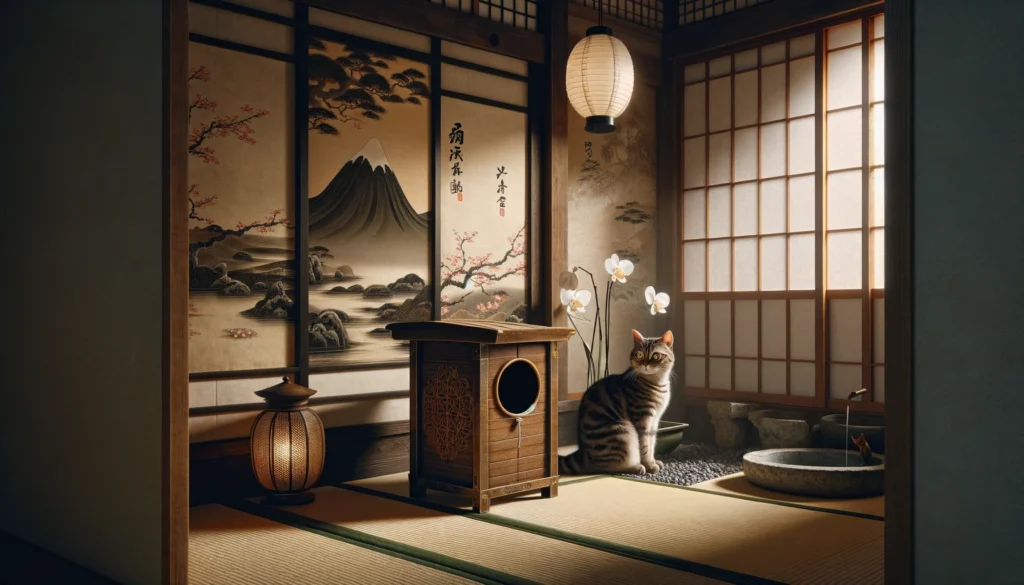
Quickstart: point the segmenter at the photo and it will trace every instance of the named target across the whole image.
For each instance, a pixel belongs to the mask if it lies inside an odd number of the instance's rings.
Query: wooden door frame
[[[886,465],[885,488],[885,575],[887,584],[910,584],[914,582],[913,447],[913,379],[912,375],[913,299],[913,94],[913,35],[912,0],[888,0],[884,2],[886,50],[886,165],[885,370]],[[678,79],[673,79],[677,61],[687,55],[736,44],[755,38],[770,38],[781,33],[879,5],[879,0],[779,0],[683,27],[672,26],[679,13],[667,14],[662,56],[666,82],[659,100],[659,128],[678,128]],[[659,231],[659,263],[668,273],[659,278],[666,288],[675,284],[675,273],[681,259],[678,251],[679,185],[678,169],[679,149],[677,133],[670,130],[658,141],[659,179]]]
[[[188,585],[188,552],[189,493],[188,470],[189,466],[188,359],[188,221],[187,196],[188,164],[187,140],[188,124],[188,0],[163,0],[164,28],[162,43],[164,82],[163,111],[163,281],[162,424],[162,484],[161,512],[162,584],[167,585]]]
[[[885,7],[886,68],[885,74],[886,96],[886,191],[885,343],[886,425],[885,524],[885,583],[901,585],[914,583],[914,516],[913,425],[914,421],[913,350],[913,208],[914,202],[913,161],[913,0],[887,0]]]
[[[912,375],[913,289],[912,222],[913,198],[912,87],[913,83],[912,34],[912,0],[888,0],[885,5],[887,50],[886,77],[887,126],[886,221],[885,243],[887,251],[886,278],[886,437],[887,449],[885,547],[886,583],[913,584],[913,382]],[[164,335],[162,401],[162,584],[188,585],[188,340],[187,317],[188,276],[187,263],[187,142],[188,0],[163,0],[165,22],[163,42],[164,94],[164,272]],[[563,224],[564,181],[560,169],[546,172],[549,210]],[[668,209],[675,209],[676,179],[659,170],[659,201],[672,202]],[[678,36],[666,33],[663,55],[667,72],[680,50]],[[660,112],[673,111],[674,85],[667,77],[659,98]],[[557,89],[559,61],[551,63],[551,96]],[[678,153],[678,146],[659,134],[658,148]],[[565,129],[549,120],[547,132],[560,136]],[[658,256],[672,262],[678,254],[666,248]],[[725,31],[728,15],[709,21]],[[786,9],[787,2],[781,1],[763,6]],[[678,34],[690,34],[694,27],[684,27]],[[555,148],[565,149],[564,141]]]

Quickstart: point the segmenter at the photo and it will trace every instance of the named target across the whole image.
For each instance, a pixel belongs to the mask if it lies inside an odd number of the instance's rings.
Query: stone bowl
[[[812,414],[808,412],[777,410],[761,410],[750,413],[749,419],[758,431],[761,444],[764,449],[785,448],[803,448],[811,446],[813,427],[811,421]]]
[[[876,453],[885,453],[885,435],[884,416],[878,414],[864,413],[850,413],[850,424],[848,434],[845,426],[846,418],[845,412],[823,416],[820,422],[820,428],[823,447],[835,449],[844,449],[859,450],[853,443],[851,436],[858,437],[863,433],[872,451]]]
[[[661,456],[669,454],[677,448],[682,442],[684,431],[690,424],[665,421],[660,421],[658,429],[656,433],[655,456]]]
[[[742,466],[745,477],[750,483],[769,490],[798,495],[831,498],[857,498],[881,495],[884,491],[884,456],[874,455],[870,465],[865,465],[859,454],[839,449],[798,448],[794,449],[769,449],[747,453],[743,458]]]

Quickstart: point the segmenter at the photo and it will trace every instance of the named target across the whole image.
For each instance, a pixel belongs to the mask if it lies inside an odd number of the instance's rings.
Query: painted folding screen
[[[194,36],[189,46],[189,154],[190,372],[203,372],[282,368],[294,365],[295,278],[294,171],[294,101],[290,27],[194,4],[190,6],[190,27]],[[212,39],[225,39],[257,50],[246,52],[215,46]]]
[[[490,57],[490,65],[499,67],[502,74],[490,74],[447,63],[441,65],[441,194],[439,235],[440,241],[440,301],[442,318],[471,318],[520,322],[528,320],[528,300],[527,261],[530,175],[529,162],[530,132],[526,107],[528,98],[524,65]],[[466,56],[467,49],[444,42],[443,53]]]
[[[191,105],[190,364],[194,408],[243,408],[259,400],[251,393],[289,374],[319,390],[317,397],[399,393],[407,389],[408,344],[392,340],[386,324],[458,316],[529,322],[528,243],[531,199],[537,195],[531,176],[531,121],[527,113],[527,64],[518,60],[282,0],[193,0],[190,4],[192,74],[189,83]]]
[[[429,63],[397,55],[386,47],[334,41],[314,36],[309,47],[308,219],[310,260],[309,310],[310,364],[316,366],[408,361],[407,345],[393,340],[383,327],[390,321],[429,321],[432,315],[431,272],[430,100]]]

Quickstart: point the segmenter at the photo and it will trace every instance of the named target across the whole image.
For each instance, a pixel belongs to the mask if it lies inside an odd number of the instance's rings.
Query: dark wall
[[[3,337],[3,385],[0,418],[0,528],[123,583],[160,583],[161,472],[162,204],[162,5],[160,0],[62,0],[0,2],[0,55],[3,203],[2,254],[5,273],[0,327]]]
[[[1024,112],[1024,6],[1019,0],[985,0],[965,4],[959,0],[922,0],[914,3],[914,270],[914,414],[916,582],[929,585],[979,583],[989,585],[1021,583],[1024,565],[1019,539],[1024,525],[1024,431],[1018,419],[1024,409]]]

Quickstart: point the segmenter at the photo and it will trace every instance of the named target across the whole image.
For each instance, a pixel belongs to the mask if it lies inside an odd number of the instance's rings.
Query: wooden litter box
[[[557,343],[569,340],[573,329],[477,320],[450,320],[429,322],[395,323],[386,326],[396,340],[410,340],[411,391],[410,422],[410,496],[422,497],[428,488],[471,497],[475,511],[486,513],[493,498],[541,489],[544,497],[556,497],[558,472]]]

